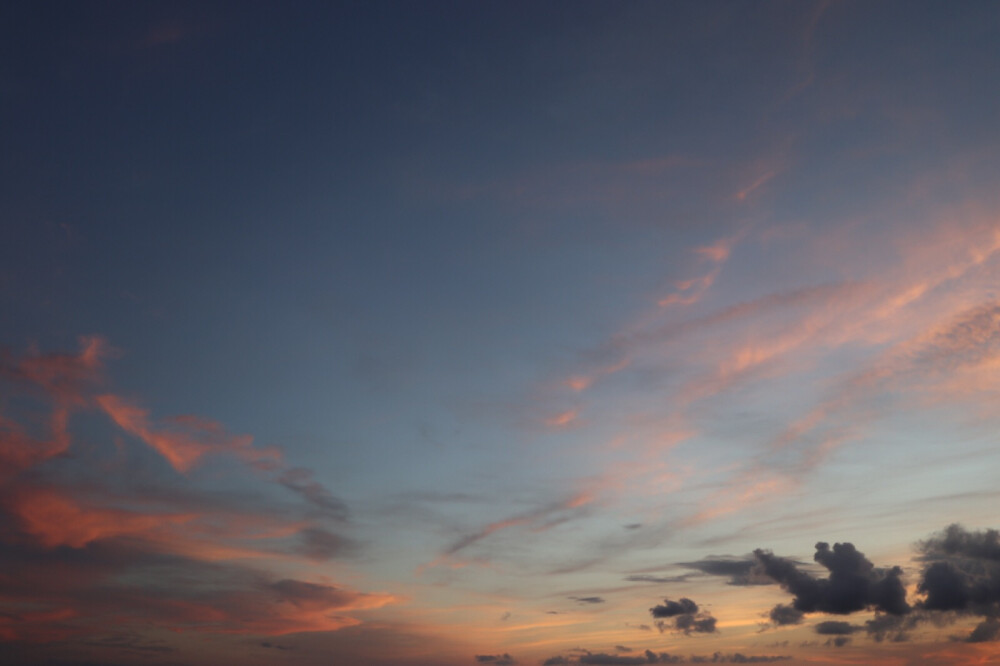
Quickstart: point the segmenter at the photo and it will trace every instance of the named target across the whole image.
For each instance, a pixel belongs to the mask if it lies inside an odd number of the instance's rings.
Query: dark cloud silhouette
[[[756,560],[752,558],[720,557],[709,557],[693,562],[682,562],[677,565],[699,571],[706,574],[714,576],[728,577],[730,585],[742,586],[755,585],[768,585],[774,582],[761,571]]]
[[[704,612],[699,612],[699,608],[696,603],[686,597],[676,601],[665,599],[663,604],[649,609],[653,618],[660,618],[655,624],[661,633],[669,629],[679,631],[686,634],[695,633],[715,633],[717,619]],[[662,618],[673,618],[673,624],[665,622]]]
[[[598,604],[606,602],[604,599],[598,596],[582,597],[572,596],[568,598],[575,600],[580,603],[593,604]]]
[[[1000,533],[996,530],[969,532],[956,523],[948,527],[941,533],[921,543],[922,559],[928,562],[917,590],[927,596],[921,606],[928,610],[971,612],[983,615],[995,614],[1000,604]]]
[[[676,576],[658,576],[642,574],[627,575],[624,580],[631,582],[645,582],[662,584],[669,583],[677,583],[684,582],[690,579],[691,574],[684,574]]]
[[[640,664],[655,663],[655,661],[651,662],[646,656],[630,656],[614,655],[602,653],[593,653],[595,654],[581,655],[578,660],[578,664],[585,664],[605,666],[627,666]]]
[[[490,664],[494,666],[508,666],[518,663],[507,652],[499,655],[475,655],[475,661],[479,663]]]
[[[831,638],[827,640],[824,644],[827,647],[843,647],[851,642],[851,638],[847,636],[838,635]]]
[[[972,643],[994,641],[1000,637],[1000,622],[995,617],[991,617],[976,626],[965,641]]]
[[[824,635],[844,636],[852,634],[863,629],[863,627],[842,621],[823,621],[814,626],[814,630],[817,634]]]
[[[970,531],[958,524],[952,524],[939,533],[920,543],[921,559],[925,564],[917,590],[926,597],[918,604],[919,610],[939,615],[944,611],[960,615],[978,615],[986,618],[964,640],[970,643],[997,640],[998,635],[996,619],[1000,613],[1000,532],[993,529]]]
[[[789,660],[791,656],[771,655],[745,655],[741,653],[728,654],[717,652],[711,655],[691,655],[687,657],[668,653],[656,653],[647,649],[642,656],[630,656],[614,655],[603,653],[586,653],[576,658],[563,656],[553,656],[543,661],[541,666],[569,666],[573,664],[587,664],[599,666],[627,666],[645,664],[715,663],[753,664],[758,663],[770,663]]]
[[[803,612],[791,606],[783,604],[777,604],[769,613],[769,618],[772,624],[779,626],[792,625],[801,623],[804,616]]]
[[[913,628],[918,620],[917,613],[912,613],[908,616],[898,616],[882,614],[877,614],[873,619],[866,621],[864,627],[868,636],[877,642],[904,642],[910,639],[908,630]]]
[[[649,610],[653,618],[666,618],[686,614],[694,614],[698,612],[698,607],[696,603],[687,598],[682,598],[678,601],[672,601],[666,598],[663,605],[655,606]]]
[[[725,654],[717,652],[710,656],[696,656],[692,655],[690,658],[691,663],[771,663],[781,661],[790,660],[791,656],[773,656],[745,655],[741,653]]]
[[[871,608],[895,615],[907,614],[910,609],[905,597],[905,589],[901,580],[902,570],[898,566],[885,569],[876,567],[850,543],[835,543],[832,548],[824,541],[816,545],[814,560],[830,571],[829,578],[821,579],[799,569],[794,562],[761,549],[755,550],[754,554],[764,573],[794,595],[792,607],[805,613],[820,612],[835,614],[846,614]]]
[[[677,630],[682,631],[687,634],[692,632],[699,633],[714,633],[716,630],[716,618],[704,613],[697,615],[693,615],[687,614],[678,616],[675,620],[675,626]]]

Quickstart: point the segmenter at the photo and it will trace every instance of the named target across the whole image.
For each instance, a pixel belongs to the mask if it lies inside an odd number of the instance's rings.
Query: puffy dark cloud
[[[824,644],[825,646],[830,647],[842,647],[850,643],[851,639],[847,636],[838,635],[830,638]]]
[[[660,618],[656,623],[657,628],[662,632],[670,629],[682,632],[686,634],[695,633],[715,633],[717,619],[705,612],[699,612],[698,604],[687,598],[682,598],[676,602],[666,598],[663,604],[649,609],[653,618]],[[672,624],[665,621],[661,618],[669,618],[673,620]]]
[[[792,607],[805,613],[820,612],[835,614],[846,614],[871,608],[895,615],[907,614],[910,608],[906,600],[901,568],[893,567],[886,569],[876,567],[850,543],[835,543],[832,548],[824,541],[816,545],[814,560],[830,571],[828,578],[822,579],[802,570],[792,561],[758,548],[754,554],[764,573],[794,595]]]
[[[869,637],[877,642],[904,642],[910,639],[910,631],[922,622],[931,621],[943,626],[951,622],[954,618],[950,615],[934,614],[916,610],[905,616],[896,616],[877,613],[874,618],[865,622],[864,630]]]
[[[863,627],[842,621],[823,621],[814,626],[814,631],[818,634],[823,635],[844,636],[852,634],[863,629]]]
[[[995,618],[991,617],[976,626],[965,641],[974,643],[979,642],[996,641],[1000,636],[1000,622]]]
[[[499,655],[475,655],[475,661],[479,663],[488,664],[495,666],[508,666],[518,663],[507,652]]]
[[[688,598],[682,598],[678,601],[672,601],[666,598],[664,604],[655,606],[649,610],[653,618],[667,618],[685,614],[695,614],[699,610],[697,604]]]
[[[929,610],[970,612],[983,615],[995,614],[1000,604],[1000,534],[995,529],[971,532],[954,523],[937,535],[921,543],[922,558],[927,564],[918,588],[919,592],[926,595],[922,608]]]
[[[996,618],[1000,615],[1000,532],[993,529],[970,531],[957,524],[952,524],[943,531],[920,543],[921,558],[925,564],[917,590],[926,597],[917,605],[927,616],[949,612],[959,615],[978,615],[987,618],[975,628],[965,640],[969,642],[997,641],[998,635]]]
[[[798,624],[802,622],[804,615],[802,611],[788,605],[782,604],[777,604],[769,613],[769,619],[774,625],[781,626]]]

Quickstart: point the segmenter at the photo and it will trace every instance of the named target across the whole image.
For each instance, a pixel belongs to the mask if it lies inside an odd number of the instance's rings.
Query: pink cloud
[[[158,428],[150,424],[148,411],[133,405],[114,395],[107,394],[96,397],[97,403],[121,429],[134,435],[158,452],[179,472],[187,472],[204,456],[211,453],[229,453],[251,463],[277,463],[280,459],[280,452],[275,449],[257,449],[252,446],[252,437],[229,435],[218,423],[192,416],[175,417]]]

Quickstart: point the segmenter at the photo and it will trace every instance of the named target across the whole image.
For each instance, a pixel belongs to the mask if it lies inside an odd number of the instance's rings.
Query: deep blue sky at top
[[[100,333],[124,351],[114,375],[127,389],[159,392],[156,404],[166,412],[202,411],[268,438],[290,437],[289,424],[313,422],[332,406],[376,420],[393,395],[407,394],[404,410],[427,414],[421,395],[452,401],[472,389],[489,396],[482,382],[525,384],[547,362],[606,337],[637,303],[672,276],[672,249],[709,241],[739,220],[716,174],[764,159],[793,142],[799,160],[776,204],[784,218],[842,216],[906,175],[907,166],[995,134],[996,96],[982,96],[996,47],[975,25],[992,3],[966,3],[958,16],[944,3],[852,3],[849,11],[828,13],[818,28],[838,38],[817,40],[808,18],[817,8],[807,3],[401,3],[22,3],[4,8],[2,210],[6,228],[1,258],[5,343],[66,347],[80,334]],[[856,97],[945,109],[936,135],[858,167],[854,149],[900,131],[862,106],[852,120],[816,125],[828,109]],[[664,157],[714,165],[680,180],[669,193],[641,181],[610,206],[586,197],[587,168]],[[250,408],[277,400],[287,422],[272,431]],[[541,196],[530,184],[548,173],[556,183]],[[797,92],[817,75],[828,84]]]

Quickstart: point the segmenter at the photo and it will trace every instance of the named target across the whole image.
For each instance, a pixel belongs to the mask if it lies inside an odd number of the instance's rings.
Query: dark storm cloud
[[[779,626],[793,625],[801,623],[804,616],[803,612],[791,606],[783,604],[777,604],[769,613],[769,618],[772,624]]]
[[[703,573],[714,576],[728,577],[730,585],[744,586],[751,585],[766,585],[771,584],[772,580],[762,573],[756,561],[751,558],[717,557],[710,557],[693,562],[678,563],[679,566],[697,570]]]
[[[843,636],[850,635],[858,631],[863,630],[861,626],[855,625],[842,621],[823,621],[814,626],[814,630],[817,634],[824,635]]]
[[[899,567],[877,568],[850,543],[835,543],[832,548],[824,541],[816,545],[814,560],[830,571],[829,578],[821,579],[799,569],[793,561],[776,556],[769,551],[758,549],[754,554],[764,573],[794,595],[792,607],[805,613],[820,612],[835,614],[847,614],[869,608],[896,615],[907,614],[910,609],[905,597],[905,589],[901,580],[902,571]]]

